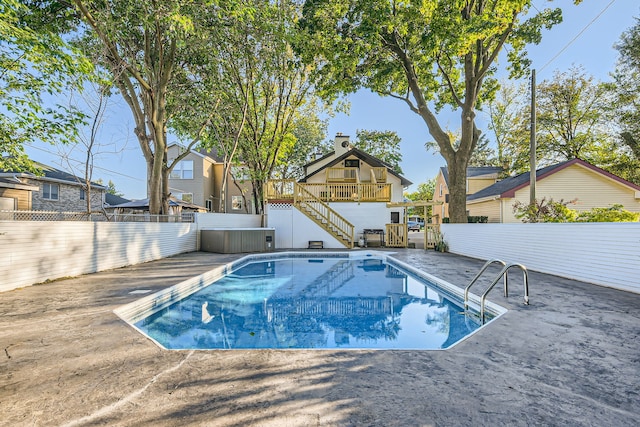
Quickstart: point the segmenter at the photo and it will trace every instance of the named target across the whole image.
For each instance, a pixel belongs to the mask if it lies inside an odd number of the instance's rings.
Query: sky
[[[609,80],[609,73],[613,71],[617,58],[617,52],[613,47],[619,40],[621,34],[635,24],[635,17],[640,17],[640,5],[637,0],[584,0],[577,6],[573,5],[573,0],[558,0],[551,2],[544,0],[534,0],[533,5],[540,10],[546,7],[562,7],[564,21],[550,30],[544,30],[541,44],[528,46],[528,56],[532,60],[538,82],[551,78],[555,70],[564,71],[575,65],[580,65],[597,80]],[[397,132],[402,140],[401,145],[403,175],[414,183],[407,191],[415,191],[417,185],[435,177],[440,167],[446,166],[445,160],[436,152],[426,150],[423,144],[432,140],[424,123],[419,116],[411,112],[403,101],[381,97],[365,89],[347,97],[351,107],[348,115],[340,113],[330,119],[327,137],[332,140],[338,131],[355,139],[356,130],[389,130]],[[146,164],[133,132],[133,119],[127,105],[119,97],[113,96],[99,135],[100,145],[95,156],[93,180],[113,181],[117,190],[130,199],[146,198]],[[82,176],[84,172],[83,159],[85,155],[82,144],[75,149],[35,143],[26,147],[27,154],[34,160]],[[459,130],[459,113],[444,112],[438,115],[441,126],[452,131]],[[487,131],[483,112],[478,112],[478,126],[483,132]],[[504,71],[507,65],[503,61],[497,65],[500,71]],[[170,137],[170,143],[179,142]]]

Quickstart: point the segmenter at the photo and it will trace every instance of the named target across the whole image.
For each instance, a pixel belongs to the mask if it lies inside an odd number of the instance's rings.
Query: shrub
[[[516,217],[526,223],[549,222],[574,222],[577,215],[577,212],[568,208],[567,205],[575,203],[577,199],[565,202],[561,199],[558,203],[551,198],[547,202],[546,198],[542,198],[540,201],[536,200],[532,203],[527,204],[519,201],[515,202],[513,206],[513,211]]]
[[[577,222],[636,222],[640,221],[640,213],[631,212],[624,209],[622,204],[614,204],[613,206],[606,208],[594,208],[588,211],[578,214],[575,220]]]
[[[467,222],[470,223],[487,223],[488,221],[488,216],[467,216]],[[442,222],[445,223],[449,223],[450,221],[449,217],[444,217]]]

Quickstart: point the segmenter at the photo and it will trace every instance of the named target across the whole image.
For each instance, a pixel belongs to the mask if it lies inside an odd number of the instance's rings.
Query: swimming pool
[[[464,311],[459,288],[402,263],[381,252],[351,253],[307,253],[294,252],[265,255],[250,255],[230,264],[118,309],[116,313],[165,349],[251,349],[274,348],[299,349],[303,348],[326,349],[447,349],[482,327],[475,314]],[[495,317],[507,310],[489,303],[489,317]]]

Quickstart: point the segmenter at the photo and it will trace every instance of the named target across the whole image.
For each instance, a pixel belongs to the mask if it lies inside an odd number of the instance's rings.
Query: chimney
[[[349,136],[341,133],[337,133],[334,142],[334,148],[336,156],[340,156],[350,150],[351,148],[349,141]]]

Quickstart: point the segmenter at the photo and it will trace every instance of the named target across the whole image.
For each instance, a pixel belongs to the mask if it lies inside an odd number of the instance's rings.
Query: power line
[[[131,176],[105,168],[98,166],[93,165],[93,168],[101,170],[112,174],[121,176],[138,181],[146,181],[140,178]],[[27,143],[26,145],[34,149],[42,151],[52,155],[62,157],[60,153],[56,153],[40,147],[35,146],[32,144]],[[83,164],[84,162],[67,156],[66,158],[70,161],[72,161],[78,164]]]
[[[608,8],[614,4],[616,0],[611,0],[609,4],[602,9],[600,13],[593,18],[587,25],[583,27],[581,31],[571,40],[554,56],[545,64],[540,68],[539,67],[539,71],[543,70],[556,59],[572,44],[605,12]]]

